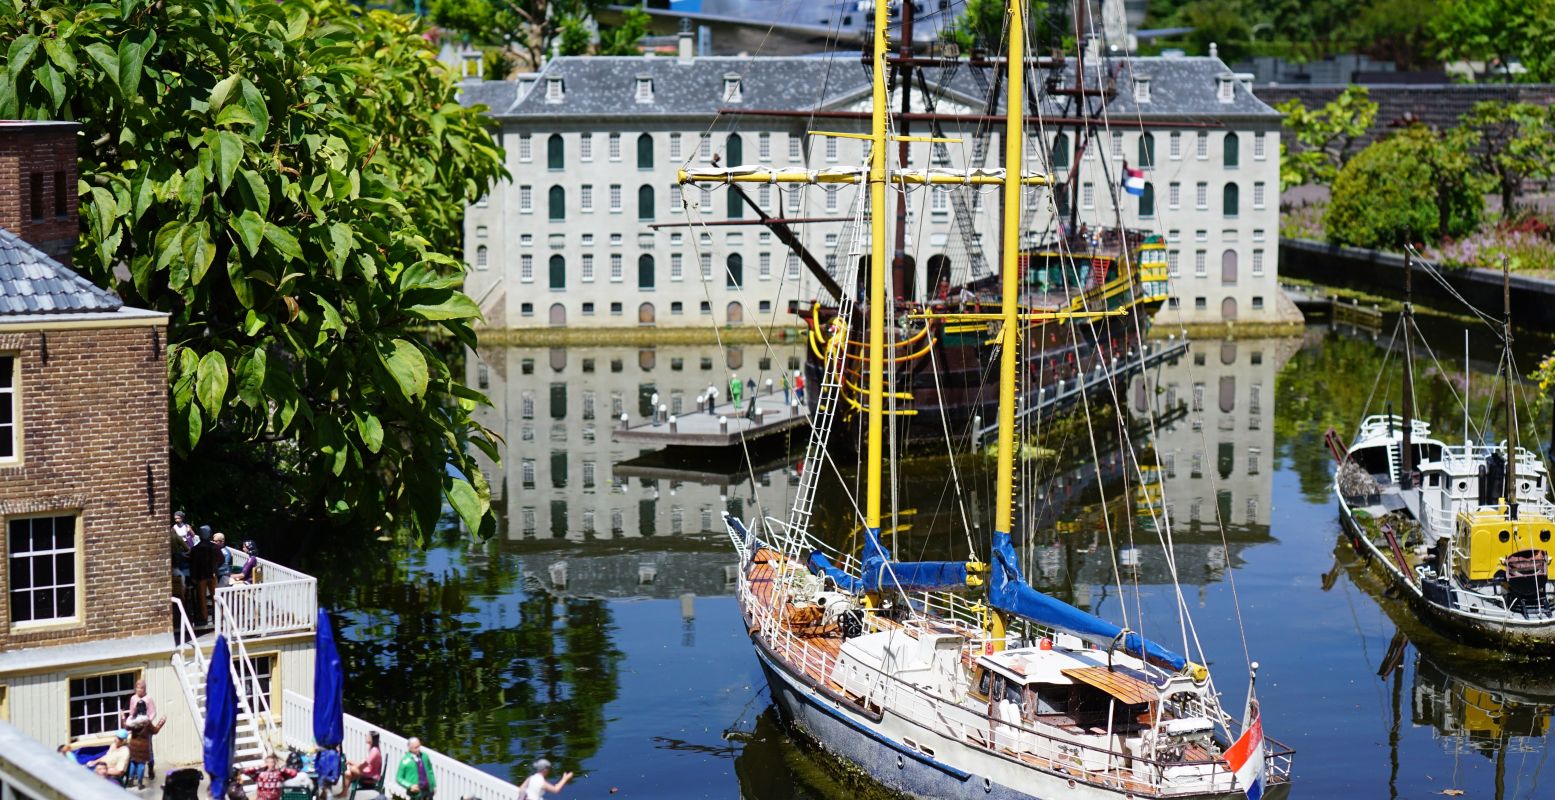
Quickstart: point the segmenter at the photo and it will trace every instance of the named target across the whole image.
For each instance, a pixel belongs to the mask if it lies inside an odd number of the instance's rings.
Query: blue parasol
[[[326,612],[322,608],[318,612],[316,631],[313,719],[314,742],[321,748],[316,765],[320,779],[325,783],[333,783],[339,779],[341,771],[339,747],[343,741],[343,671],[330,620]]]
[[[210,792],[213,797],[224,797],[232,766],[238,709],[236,690],[232,678],[230,652],[225,636],[218,636],[207,668],[206,691],[206,715],[203,742],[204,767],[210,778]]]

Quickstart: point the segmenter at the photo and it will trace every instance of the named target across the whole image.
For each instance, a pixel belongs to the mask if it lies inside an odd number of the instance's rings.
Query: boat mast
[[[1403,489],[1407,490],[1413,487],[1412,475],[1414,463],[1414,457],[1412,439],[1412,426],[1414,413],[1413,398],[1412,313],[1412,285],[1413,263],[1411,251],[1405,248],[1405,289],[1406,297],[1403,308],[1403,324],[1404,364],[1402,408],[1403,412],[1402,427],[1402,443],[1400,485]]]
[[[1005,176],[1003,187],[1003,218],[1001,252],[1001,353],[999,377],[995,520],[994,531],[1009,535],[1013,530],[1013,491],[1015,443],[1016,379],[1021,328],[1019,290],[1020,205],[1024,156],[1023,112],[1025,65],[1024,34],[1026,0],[1009,2],[1009,34],[1006,77]],[[1002,649],[1005,635],[1003,615],[996,611],[992,615],[992,636],[995,649]]]
[[[1509,265],[1507,257],[1503,255],[1503,383],[1506,425],[1506,481],[1503,494],[1508,504],[1509,517],[1515,521],[1517,514],[1516,471],[1515,410],[1513,403],[1511,347],[1513,339],[1511,320]]]
[[[881,505],[885,490],[882,480],[883,442],[883,391],[885,315],[885,270],[889,268],[886,221],[888,95],[886,54],[887,48],[888,2],[879,0],[875,3],[874,37],[871,55],[872,111],[869,157],[869,170],[871,245],[869,256],[868,336],[867,415],[866,441],[865,528],[868,539],[878,541],[881,522]]]

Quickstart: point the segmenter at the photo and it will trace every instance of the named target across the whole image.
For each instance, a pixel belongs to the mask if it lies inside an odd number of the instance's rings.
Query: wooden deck
[[[667,416],[656,422],[651,419],[624,425],[617,419],[612,435],[613,441],[664,446],[727,447],[808,425],[808,418],[804,404],[795,406],[785,402],[782,391],[756,395],[754,407],[756,414],[751,414],[751,397],[744,397],[738,410],[722,398],[712,412],[694,411],[678,415],[672,425]]]

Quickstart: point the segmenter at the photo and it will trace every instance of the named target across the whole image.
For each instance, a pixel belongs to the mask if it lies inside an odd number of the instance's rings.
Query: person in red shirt
[[[254,780],[257,792],[254,800],[281,800],[283,783],[299,774],[296,770],[281,766],[279,758],[275,753],[268,753],[264,759],[264,766],[245,769],[242,773]]]
[[[336,797],[344,796],[352,781],[358,781],[359,788],[374,789],[379,788],[383,772],[383,759],[381,751],[378,732],[372,730],[366,736],[369,747],[367,757],[362,761],[348,763],[339,788],[335,793]]]

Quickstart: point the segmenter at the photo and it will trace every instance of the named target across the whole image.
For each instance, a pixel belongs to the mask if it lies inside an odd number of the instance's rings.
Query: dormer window
[[[724,76],[723,101],[733,103],[742,102],[743,97],[741,76],[731,73]]]
[[[1134,83],[1134,100],[1139,103],[1151,102],[1150,79],[1147,77],[1140,76],[1135,78]]]
[[[560,77],[548,77],[546,84],[545,102],[550,103],[558,103],[563,101],[564,97],[564,80]]]
[[[1233,102],[1235,95],[1235,81],[1234,76],[1227,75],[1218,77],[1217,96],[1219,101],[1223,103],[1228,103]]]
[[[651,77],[646,75],[639,75],[636,79],[635,101],[639,103],[651,103],[654,101],[653,90],[653,81]]]

